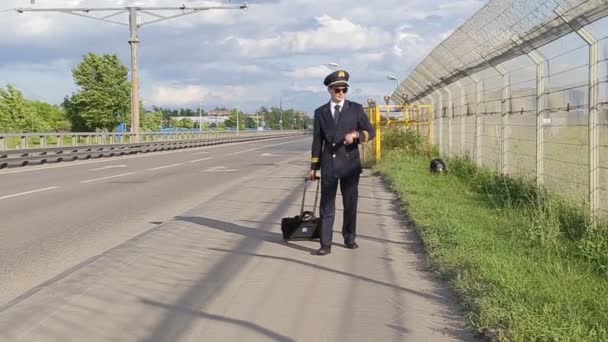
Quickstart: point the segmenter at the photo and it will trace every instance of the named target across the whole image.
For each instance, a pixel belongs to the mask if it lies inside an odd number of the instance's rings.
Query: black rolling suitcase
[[[281,220],[281,228],[284,241],[295,240],[309,240],[318,239],[320,236],[320,218],[316,217],[315,214],[319,191],[320,181],[317,181],[316,191],[313,209],[312,211],[304,211],[304,204],[309,180],[307,179],[305,183],[300,214],[294,217],[286,217]]]

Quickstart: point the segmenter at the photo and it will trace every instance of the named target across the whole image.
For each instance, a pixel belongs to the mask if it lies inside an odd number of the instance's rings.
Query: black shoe
[[[316,251],[316,254],[319,255],[327,255],[331,253],[331,247],[322,247]]]
[[[355,242],[351,242],[353,243],[345,243],[346,248],[351,249],[357,249],[359,247],[357,243]]]

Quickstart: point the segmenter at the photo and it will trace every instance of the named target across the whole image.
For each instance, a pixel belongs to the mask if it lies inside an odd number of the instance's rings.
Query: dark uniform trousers
[[[321,198],[320,207],[321,229],[321,246],[330,246],[332,242],[335,213],[335,204],[338,186],[339,184],[342,195],[344,207],[342,233],[345,244],[355,242],[356,234],[358,192],[358,185],[362,169],[358,146],[361,142],[367,142],[375,138],[375,131],[361,105],[357,103],[346,100],[339,114],[339,119],[335,122],[330,109],[330,102],[315,110],[311,169],[321,170]],[[348,146],[345,142],[345,135],[355,131],[359,133],[360,139]]]
[[[322,229],[320,237],[322,246],[329,246],[332,242],[334,221],[335,217],[335,202],[337,193],[338,183],[339,183],[343,199],[343,208],[344,206],[342,233],[345,243],[351,243],[355,241],[356,235],[356,223],[358,196],[358,187],[360,176],[358,173],[353,175],[341,178],[325,177],[322,178],[322,193],[320,205],[320,213]]]

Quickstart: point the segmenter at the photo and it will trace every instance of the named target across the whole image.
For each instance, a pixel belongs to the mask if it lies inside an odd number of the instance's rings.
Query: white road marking
[[[259,156],[264,157],[280,157],[280,155],[269,153],[263,153]]]
[[[132,156],[126,156],[108,157],[100,160],[88,161],[75,161],[68,163],[49,166],[29,166],[25,169],[13,170],[0,170],[0,176],[8,174],[31,172],[50,169],[72,167],[91,164],[115,162],[119,160],[133,159],[146,158],[178,153],[187,153],[198,150],[222,148],[230,147],[252,143],[251,141],[242,142],[225,144],[199,147],[180,150],[159,152],[153,152],[149,154],[136,155]],[[278,137],[276,138],[270,138],[263,141],[280,140],[286,139],[292,137]]]
[[[82,181],[80,183],[84,184],[87,183],[103,180],[114,178],[122,177],[130,175],[136,174],[136,172],[129,172],[131,173],[127,173],[118,175],[110,176],[99,178]]]
[[[210,168],[202,172],[231,172],[240,171],[237,169],[227,169],[223,166],[220,166],[216,167]]]
[[[109,169],[116,168],[124,168],[128,166],[126,165],[109,165],[111,166],[100,167],[102,168],[91,169],[87,171],[97,171]]]
[[[154,171],[168,168],[180,166],[184,164],[185,163],[179,163],[175,164],[169,165],[153,168],[147,170],[149,171]]]
[[[202,161],[204,161],[208,160],[213,159],[213,157],[210,157],[201,159],[195,160],[188,161],[191,163],[194,163]]]
[[[233,153],[227,154],[227,156],[235,155],[243,153],[245,153],[262,149],[278,146],[288,144],[306,140],[309,140],[307,139],[298,139],[300,140],[296,140],[282,143],[278,144],[264,146],[247,150],[235,152]]]
[[[206,154],[210,153],[208,151],[204,151],[202,152],[194,153],[194,155],[199,155]]]
[[[56,187],[51,187],[23,192],[15,194],[3,196],[4,197],[0,197],[0,200],[4,200],[12,198],[40,192],[52,190],[60,188],[55,186]]]

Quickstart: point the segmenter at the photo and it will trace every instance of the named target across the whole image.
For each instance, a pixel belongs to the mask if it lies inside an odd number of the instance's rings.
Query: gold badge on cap
[[[345,77],[345,75],[344,71],[339,71],[338,77]]]

